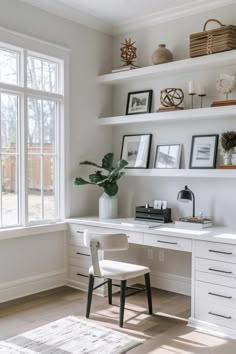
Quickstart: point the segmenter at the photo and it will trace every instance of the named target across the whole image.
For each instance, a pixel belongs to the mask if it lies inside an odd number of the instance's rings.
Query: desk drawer
[[[200,301],[195,303],[195,318],[202,321],[208,322],[212,324],[218,325],[234,329],[236,329],[236,309],[228,306],[220,306],[219,304],[200,302]]]
[[[205,259],[199,258],[195,258],[195,269],[198,271],[216,275],[224,277],[236,278],[236,264],[223,262],[219,261]]]
[[[125,232],[128,237],[128,242],[130,243],[139,244],[143,244],[143,233],[135,232]]]
[[[236,263],[236,245],[227,244],[211,242],[200,241],[196,241],[195,246],[195,255],[198,257],[227,262],[232,263]]]
[[[229,306],[233,308],[236,308],[236,289],[224,286],[197,281],[195,283],[195,298],[198,303],[198,301],[202,302],[212,304],[210,303],[218,304],[221,306]]]
[[[82,226],[75,224],[70,224],[68,228],[69,239],[69,243],[70,245],[79,246],[84,246],[84,231],[86,228]]]
[[[88,273],[88,269],[76,266],[71,265],[69,268],[69,276],[70,280],[82,283],[88,284],[89,275]]]
[[[216,284],[228,287],[235,288],[236,288],[236,278],[228,276],[226,276],[215,274],[208,273],[206,272],[196,271],[195,274],[195,280],[213,284]]]
[[[153,234],[144,234],[144,245],[148,245],[151,246],[164,248],[169,249],[182,251],[191,252],[191,240],[177,237],[166,236]]]
[[[91,262],[90,250],[86,248],[78,247],[74,246],[70,246],[69,253],[69,264],[74,264],[72,265],[81,266],[87,268],[91,265],[92,261]]]
[[[75,224],[70,224],[69,227],[69,242],[71,245],[78,246],[84,246],[84,231],[87,230],[91,232],[98,233],[110,234],[125,233],[128,237],[129,244],[130,243],[139,244],[143,244],[143,233],[141,232],[135,232],[117,229],[113,229],[101,227],[93,227],[84,225],[84,226],[79,225]]]
[[[69,271],[69,279],[72,281],[80,283],[85,285],[86,287],[88,284],[89,278],[88,269],[84,269],[80,267],[72,266],[70,266]],[[94,282],[94,286],[96,286],[104,282],[104,279],[102,278],[95,278]]]

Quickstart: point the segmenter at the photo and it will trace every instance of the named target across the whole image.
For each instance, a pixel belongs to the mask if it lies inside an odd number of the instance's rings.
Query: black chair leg
[[[89,277],[89,282],[87,298],[87,305],[86,314],[86,318],[89,318],[91,305],[93,292],[94,281],[94,277],[95,276],[91,275]]]
[[[112,279],[108,279],[108,302],[111,306],[112,304]]]
[[[120,327],[123,327],[124,312],[125,306],[126,287],[127,282],[126,280],[122,280],[121,282],[120,293]]]
[[[148,306],[149,310],[149,314],[152,314],[153,313],[152,304],[152,296],[151,292],[150,277],[150,273],[147,273],[143,276],[145,277],[145,281],[147,294]]]

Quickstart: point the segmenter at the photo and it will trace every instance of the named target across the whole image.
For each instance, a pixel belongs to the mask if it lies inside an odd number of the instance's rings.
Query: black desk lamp
[[[186,185],[184,190],[179,191],[177,198],[177,200],[184,202],[187,202],[192,201],[193,203],[193,217],[195,217],[195,197],[193,192],[189,189],[187,185]]]

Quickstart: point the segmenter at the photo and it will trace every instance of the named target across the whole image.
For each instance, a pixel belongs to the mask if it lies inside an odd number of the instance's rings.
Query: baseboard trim
[[[36,276],[29,277],[20,279],[20,280],[4,283],[0,285],[0,303],[12,300],[29,295],[30,295],[55,288],[65,285],[66,273],[66,269],[59,269],[59,270],[47,273],[40,274]]]
[[[151,285],[152,287],[164,290],[178,293],[184,295],[191,296],[191,278],[184,277],[167,273],[157,272],[155,272],[151,271]]]
[[[201,321],[191,317],[188,321],[188,326],[196,329],[199,331],[210,334],[220,337],[226,338],[230,338],[235,339],[236,337],[236,331],[232,329],[216,325],[208,323],[208,322]]]

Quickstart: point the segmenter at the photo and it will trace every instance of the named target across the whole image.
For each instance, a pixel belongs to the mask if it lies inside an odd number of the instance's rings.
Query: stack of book
[[[113,73],[126,71],[139,68],[140,67],[133,64],[129,65],[122,66],[116,69],[113,69],[112,72]]]
[[[182,218],[181,218],[177,221],[175,221],[175,225],[179,227],[189,228],[193,228],[200,229],[211,227],[213,226],[213,220],[199,217],[184,217]]]

